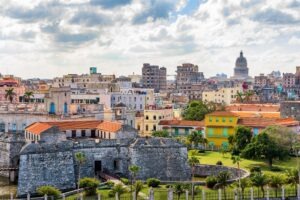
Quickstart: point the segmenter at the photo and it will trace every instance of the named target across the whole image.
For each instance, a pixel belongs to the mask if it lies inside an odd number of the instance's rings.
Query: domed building
[[[244,58],[243,53],[241,50],[240,55],[237,59],[235,65],[234,72],[234,76],[231,78],[236,79],[246,79],[250,78],[248,74],[249,72],[249,70],[247,66],[247,61],[245,57]]]

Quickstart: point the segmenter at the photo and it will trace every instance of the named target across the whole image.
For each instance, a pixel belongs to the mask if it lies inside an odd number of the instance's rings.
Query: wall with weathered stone
[[[138,179],[146,180],[148,178],[157,178],[163,181],[183,181],[190,180],[191,176],[191,171],[187,161],[188,158],[187,153],[187,149],[179,144],[169,139],[139,138],[129,149],[131,161],[131,165],[141,166],[140,170],[137,175]]]
[[[65,143],[61,145],[63,146],[49,147],[49,145],[39,144],[29,144],[24,147],[20,157],[19,175],[18,186],[18,195],[26,195],[28,192],[32,194],[36,193],[36,189],[41,186],[48,185],[54,186],[62,190],[70,189],[75,188],[75,180],[74,167],[72,147],[70,144]],[[47,151],[47,146],[49,149]]]

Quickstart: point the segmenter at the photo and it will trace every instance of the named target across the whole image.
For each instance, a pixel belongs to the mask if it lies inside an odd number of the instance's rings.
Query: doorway
[[[99,176],[102,171],[102,161],[95,161],[95,165],[94,170],[96,176]]]

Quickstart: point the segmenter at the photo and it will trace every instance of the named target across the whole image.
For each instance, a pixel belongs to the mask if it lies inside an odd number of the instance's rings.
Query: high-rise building
[[[181,65],[183,66],[177,66],[177,74],[176,78],[177,86],[181,86],[181,85],[197,83],[201,82],[204,78],[203,72],[199,72],[198,70],[198,66],[190,63],[185,63]]]
[[[152,88],[157,92],[160,90],[165,90],[167,87],[167,81],[166,77],[167,75],[167,71],[165,67],[160,67],[156,65],[150,65],[149,63],[145,63],[143,64],[142,73],[142,79],[143,87],[148,88]]]

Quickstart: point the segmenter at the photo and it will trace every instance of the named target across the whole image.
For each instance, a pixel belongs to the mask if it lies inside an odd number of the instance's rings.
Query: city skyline
[[[259,1],[255,0],[243,1],[214,1],[180,0],[176,1],[166,0],[157,1],[131,0],[115,0],[111,1],[95,0],[83,0],[69,1],[55,0],[11,1],[5,0],[0,2],[0,17],[2,22],[0,26],[0,73],[5,74],[12,74],[25,78],[51,78],[71,73],[88,73],[89,67],[96,66],[99,72],[105,74],[128,75],[133,73],[140,74],[143,62],[166,67],[168,74],[175,74],[176,67],[184,63],[192,63],[199,66],[199,71],[203,72],[206,78],[222,72],[232,77],[236,58],[242,49],[248,61],[249,75],[253,76],[262,73],[266,74],[278,69],[282,72],[294,72],[295,66],[299,66],[300,60],[299,54],[300,50],[300,15],[297,11],[300,7],[300,2],[296,0],[290,0],[283,2],[276,0]]]

